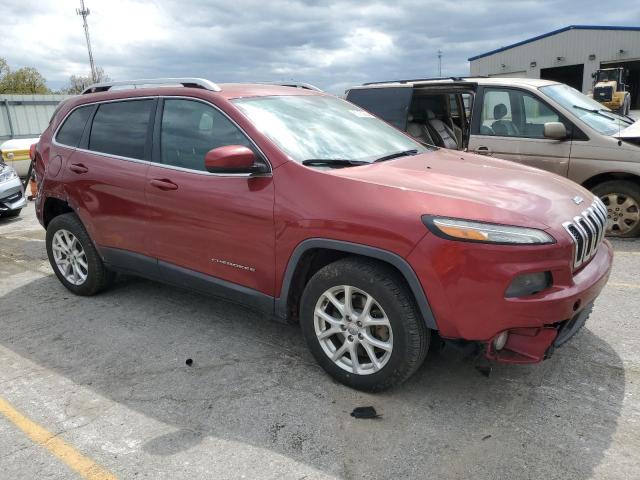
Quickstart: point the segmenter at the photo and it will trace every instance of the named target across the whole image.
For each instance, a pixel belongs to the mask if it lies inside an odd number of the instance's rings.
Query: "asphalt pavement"
[[[0,219],[0,479],[122,478],[177,479],[563,479],[640,479],[640,240],[615,241],[614,271],[585,328],[550,359],[538,365],[496,365],[488,378],[476,371],[473,361],[452,349],[431,352],[422,368],[404,385],[382,394],[363,394],[335,383],[318,367],[307,350],[298,327],[276,323],[240,306],[140,279],[122,276],[113,289],[91,298],[74,297],[55,278],[46,258],[43,233],[30,205],[17,220]],[[374,406],[381,418],[362,420],[349,415],[358,406]]]

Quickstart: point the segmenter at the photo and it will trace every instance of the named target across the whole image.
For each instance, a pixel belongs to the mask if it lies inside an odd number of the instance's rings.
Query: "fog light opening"
[[[508,337],[509,336],[507,331],[505,331],[496,336],[494,340],[494,342],[493,340],[495,350],[498,351],[502,350],[506,344]]]
[[[505,293],[505,297],[508,298],[522,297],[536,294],[552,286],[552,276],[550,271],[546,271],[544,272],[540,272],[520,274],[513,278]]]

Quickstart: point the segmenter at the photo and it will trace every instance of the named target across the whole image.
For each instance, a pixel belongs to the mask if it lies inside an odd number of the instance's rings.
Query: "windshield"
[[[618,79],[618,71],[616,70],[601,70],[597,72],[596,79],[597,82],[617,81]]]
[[[422,153],[428,150],[399,131],[360,108],[346,101],[334,97],[324,96],[270,96],[238,99],[234,101],[235,105],[248,117],[259,130],[273,141],[292,159],[298,162],[311,159],[336,159],[363,162],[370,162],[393,153],[412,150]]]
[[[539,89],[543,94],[552,99],[563,107],[571,112],[576,117],[593,129],[604,135],[612,135],[627,127],[630,123],[607,109],[602,105],[591,98],[568,86],[563,84],[544,86]]]

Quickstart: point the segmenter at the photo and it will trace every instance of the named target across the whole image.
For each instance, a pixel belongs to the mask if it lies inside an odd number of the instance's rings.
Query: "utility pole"
[[[92,51],[88,26],[86,17],[90,14],[90,10],[86,8],[85,9],[84,0],[80,0],[81,8],[76,10],[78,15],[82,16],[83,20],[84,29],[88,51],[91,70],[91,75],[93,83],[97,82],[97,78]]]
[[[439,71],[438,75],[441,79],[442,75],[442,58],[443,52],[440,50],[437,51],[438,63],[438,71]]]

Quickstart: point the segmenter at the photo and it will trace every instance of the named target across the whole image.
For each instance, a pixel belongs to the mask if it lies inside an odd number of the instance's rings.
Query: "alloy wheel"
[[[638,203],[633,197],[620,193],[610,193],[600,197],[607,209],[607,218],[608,216],[607,231],[607,235],[619,236],[623,235],[635,228],[640,220],[640,209]]]
[[[61,229],[54,234],[52,241],[52,250],[56,266],[66,281],[77,286],[82,284],[86,281],[88,274],[88,264],[86,255],[83,246],[74,234],[67,230]]]
[[[393,333],[388,317],[376,299],[366,292],[355,287],[347,285],[331,287],[322,294],[316,304],[314,312],[314,327],[317,338],[325,354],[340,368],[356,375],[366,375],[375,373],[382,369],[390,359],[393,347]]]

